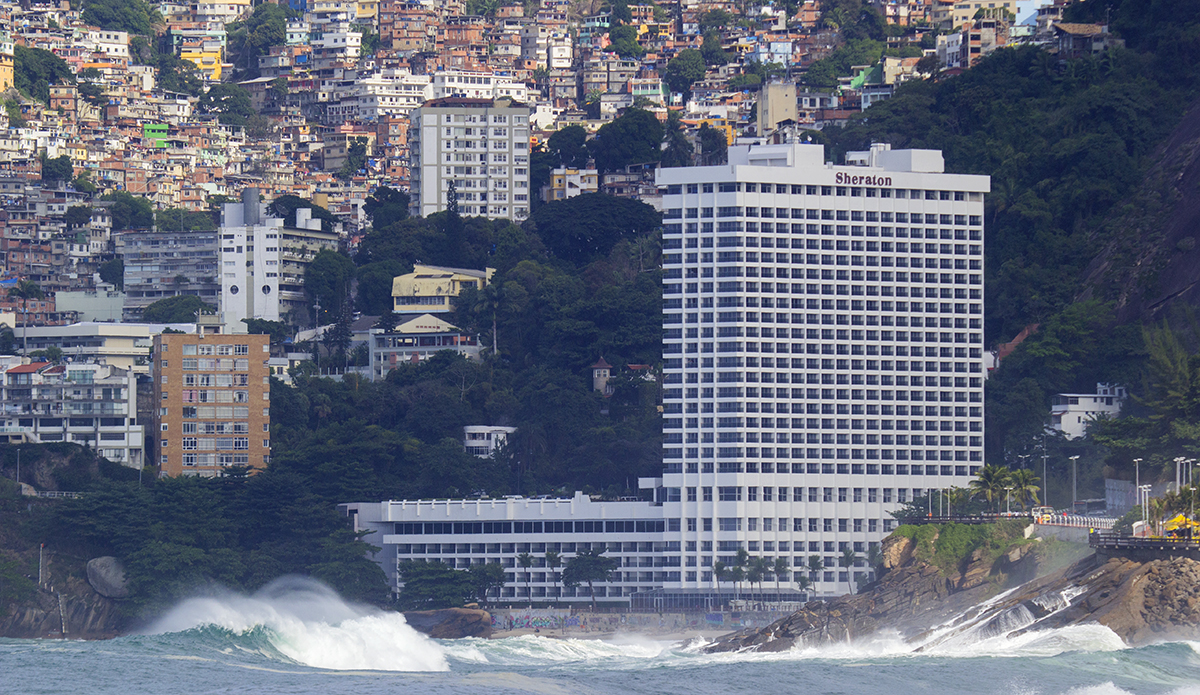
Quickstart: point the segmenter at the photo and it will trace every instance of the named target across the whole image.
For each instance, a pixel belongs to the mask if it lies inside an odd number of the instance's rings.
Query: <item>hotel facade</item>
[[[616,575],[604,594],[628,602],[658,595],[660,607],[704,607],[731,592],[728,581],[718,583],[713,565],[734,563],[740,549],[755,557],[786,558],[792,569],[780,582],[794,593],[797,576],[806,577],[816,595],[839,595],[872,577],[866,558],[895,526],[889,512],[929,491],[965,486],[983,463],[983,215],[988,176],[946,174],[940,151],[890,149],[883,145],[847,155],[846,166],[829,165],[819,144],[732,146],[728,165],[659,169],[657,181],[664,205],[663,475],[638,481],[655,500],[629,512],[659,528],[643,538],[605,537],[610,554],[637,551],[619,559],[649,570]],[[480,527],[485,544],[457,543],[454,526],[480,515],[469,503],[388,502],[353,506],[357,526],[381,531],[367,540],[399,548],[385,563],[414,559],[447,559],[456,566],[495,560],[509,567],[521,544],[596,542],[574,527],[526,528],[519,537],[502,527]],[[504,596],[523,597],[560,588],[515,577]],[[584,515],[600,520],[625,518],[619,502],[590,502]],[[541,520],[544,507],[515,504],[503,508],[513,523]],[[409,533],[422,503],[446,526],[421,527],[422,539]],[[858,560],[842,567],[849,550]]]

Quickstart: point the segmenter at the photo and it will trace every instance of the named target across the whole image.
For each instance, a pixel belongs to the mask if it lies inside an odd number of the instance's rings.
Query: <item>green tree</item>
[[[228,125],[243,126],[247,123],[247,119],[257,113],[253,107],[249,93],[240,85],[229,83],[221,83],[211,86],[200,98],[197,107],[201,113],[216,114],[220,123]],[[267,4],[258,7],[276,6]]]
[[[533,557],[530,553],[526,552],[518,555],[516,559],[518,564],[524,571],[526,583],[526,592],[529,599],[530,606],[532,606],[531,575],[530,570],[535,562]]]
[[[38,284],[32,280],[24,279],[18,282],[15,286],[7,289],[7,295],[21,300],[22,325],[23,329],[28,327],[28,319],[27,304],[29,300],[39,300],[45,297],[44,292]],[[22,341],[24,344],[24,329],[22,335]]]
[[[640,109],[631,108],[618,118],[600,128],[593,139],[589,142],[589,148],[598,168],[602,173],[620,170],[629,165],[658,161],[660,156],[660,147],[663,137],[663,127],[654,115]]]
[[[410,198],[408,194],[385,185],[380,187],[364,201],[363,210],[371,219],[373,227],[380,228],[385,227],[408,218],[408,210],[410,202]]]
[[[102,281],[113,285],[119,290],[124,290],[124,266],[122,257],[117,257],[103,263],[99,268],[99,274]]]
[[[182,208],[169,208],[155,213],[155,224],[159,230],[213,231],[218,228],[211,215],[207,212],[190,211]]]
[[[83,205],[75,205],[68,208],[64,216],[64,220],[69,230],[79,227],[89,225],[91,218],[92,210],[89,206]]]
[[[101,201],[110,201],[109,212],[112,219],[112,228],[115,232],[130,229],[147,229],[152,227],[154,223],[154,213],[153,208],[149,200],[141,196],[134,195],[126,191],[112,191],[101,196]]]
[[[325,208],[310,201],[305,200],[293,195],[284,195],[275,199],[269,204],[267,209],[269,214],[284,219],[285,227],[296,228],[296,210],[300,208],[306,208],[312,211],[311,218],[321,220],[321,227],[323,232],[333,232],[338,220]]]
[[[347,156],[345,161],[337,173],[338,177],[347,181],[367,166],[367,145],[366,138],[354,138],[347,148]]]
[[[791,577],[791,564],[789,560],[786,556],[775,557],[771,567],[771,571],[775,576],[777,595],[782,596],[780,586],[781,580],[792,584]]]
[[[161,24],[163,19],[155,8],[142,0],[88,0],[83,9],[81,19],[86,24],[108,30],[124,31],[134,34],[153,36],[156,24]]]
[[[412,266],[397,260],[385,260],[361,266],[356,270],[356,308],[367,315],[385,315],[393,310],[392,286],[395,278],[412,271]]]
[[[718,34],[715,30],[710,30],[704,34],[700,50],[701,55],[706,65],[711,66],[721,66],[730,62],[729,55],[722,49],[720,38]]]
[[[472,565],[468,570],[475,587],[476,594],[480,601],[485,603],[489,603],[489,594],[493,593],[499,598],[502,589],[507,582],[507,576],[499,562],[489,562],[484,564]]]
[[[1039,504],[1040,479],[1031,469],[1020,469],[1010,472],[1009,485],[1012,489],[1012,494],[1024,511],[1031,505]]]
[[[617,24],[610,27],[609,32],[610,45],[609,49],[625,59],[641,57],[646,51],[637,42],[638,33],[636,27],[625,24]]]
[[[43,182],[70,181],[74,176],[74,171],[71,159],[68,155],[63,155],[53,158],[47,158],[43,155],[41,162],[42,167],[41,176]]]
[[[727,153],[728,143],[725,133],[704,123],[699,130],[699,136],[701,148],[701,155],[704,165],[714,165],[727,163]]]
[[[687,95],[690,91],[692,84],[704,78],[706,70],[705,61],[701,52],[695,49],[684,49],[668,62],[664,72],[663,78],[670,90]]]
[[[700,15],[699,22],[700,35],[705,35],[711,31],[719,31],[731,26],[734,22],[734,16],[728,12],[720,9],[715,9],[707,11]]]
[[[974,496],[986,499],[989,504],[996,504],[1006,496],[1006,487],[1010,486],[1011,473],[1007,468],[997,465],[985,465],[977,471],[974,479],[970,481],[969,486]]]
[[[589,155],[587,147],[587,132],[582,126],[574,125],[569,125],[558,130],[551,134],[547,142],[547,150],[556,157],[559,166],[571,168],[582,168],[586,166]]]
[[[275,345],[282,344],[284,340],[292,336],[292,331],[286,323],[282,321],[276,321],[254,318],[241,319],[246,325],[246,333],[253,334],[269,335],[271,345]]]
[[[417,610],[425,610],[463,606],[477,595],[479,585],[477,581],[479,575],[473,576],[470,572],[456,570],[440,562],[410,562],[400,563],[399,571],[404,583],[399,599],[401,606],[406,609]]]
[[[604,549],[593,548],[588,550],[581,550],[574,557],[567,559],[562,575],[562,583],[569,588],[575,588],[583,584],[587,584],[591,598],[593,610],[596,610],[594,582],[607,582],[609,577],[619,566],[618,561],[612,558],[604,557]]]
[[[339,316],[348,299],[351,282],[355,274],[354,263],[350,258],[339,252],[323,249],[316,256],[305,270],[304,287],[310,303],[320,303],[321,313],[314,318],[318,324],[332,316]]]
[[[545,554],[545,564],[549,572],[549,574],[553,582],[557,583],[558,579],[555,578],[557,568],[562,565],[562,558],[559,552],[554,550],[547,550]]]
[[[149,323],[195,323],[198,312],[215,312],[215,308],[203,302],[198,296],[182,294],[159,300],[147,306],[142,313],[142,320]]]
[[[658,227],[661,222],[660,214],[642,202],[595,193],[576,196],[544,205],[525,222],[525,229],[538,235],[545,244],[557,257],[581,266],[599,258],[608,256],[619,242],[645,234]]]
[[[49,86],[53,84],[75,84],[75,77],[69,65],[55,54],[44,49],[30,48],[17,44],[14,49],[14,85],[22,94],[48,105],[50,100]]]
[[[253,78],[259,75],[258,58],[269,54],[271,46],[283,46],[286,42],[286,23],[289,16],[289,11],[286,6],[269,3],[264,3],[255,7],[250,17],[244,22],[234,22],[226,26],[229,36],[228,41],[235,65],[245,72],[247,76]]]

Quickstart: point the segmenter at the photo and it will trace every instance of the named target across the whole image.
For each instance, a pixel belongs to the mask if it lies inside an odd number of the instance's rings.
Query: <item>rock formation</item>
[[[126,577],[124,568],[120,560],[112,556],[101,556],[88,561],[86,565],[86,571],[88,582],[96,592],[107,598],[120,599],[129,597],[129,591],[126,585]]]
[[[407,612],[403,614],[408,624],[418,631],[437,639],[451,639],[467,637],[489,637],[492,632],[491,616],[487,611],[467,608],[450,608],[438,610]]]
[[[797,612],[766,627],[726,635],[707,647],[708,651],[784,651],[798,644],[811,645],[864,638],[882,629],[898,631],[918,649],[927,649],[947,639],[971,633],[973,640],[1087,623],[1104,624],[1132,646],[1165,639],[1200,639],[1200,562],[1186,558],[1164,558],[1143,562],[1117,557],[1106,561],[1092,554],[1065,568],[1028,582],[1038,570],[1034,544],[1016,545],[992,562],[982,550],[974,550],[962,570],[949,576],[928,563],[914,559],[913,540],[891,536],[884,544],[885,575],[861,594],[810,603]],[[1022,581],[1026,581],[1001,600],[983,604],[985,600]],[[929,631],[932,626],[940,626],[936,634]]]

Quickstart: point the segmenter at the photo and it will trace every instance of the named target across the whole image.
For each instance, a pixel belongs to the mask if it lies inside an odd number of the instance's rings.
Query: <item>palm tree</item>
[[[729,571],[729,576],[734,585],[735,595],[735,600],[740,600],[740,582],[744,581],[746,576],[745,568],[740,565],[732,567]]]
[[[818,555],[809,555],[807,568],[810,573],[815,574],[819,577],[819,573],[823,571],[824,565],[822,558]]]
[[[1031,469],[1019,469],[1011,473],[1009,484],[1022,509],[1025,510],[1029,504],[1039,504],[1040,479]]]
[[[22,322],[23,332],[22,339],[23,343],[22,350],[23,354],[27,352],[27,347],[26,332],[28,320],[27,303],[29,299],[41,299],[45,296],[43,290],[34,281],[26,279],[19,281],[17,285],[7,290],[8,296],[18,298],[22,300],[22,310],[24,317]]]
[[[850,580],[850,570],[860,558],[850,545],[847,545],[838,561],[840,567],[847,569],[848,584],[851,588],[849,593],[854,593],[853,584]]]
[[[746,572],[747,579],[753,587],[757,582],[761,598],[762,584],[771,567],[770,561],[763,557],[756,557],[751,559],[748,564]]]
[[[532,567],[534,562],[533,556],[529,552],[524,552],[517,556],[518,565],[525,570],[527,591],[530,607],[532,607],[531,576],[529,571]]]
[[[777,557],[772,564],[771,569],[775,577],[777,596],[780,595],[781,590],[780,585],[781,579],[789,575],[791,567],[787,557]]]
[[[729,569],[723,561],[717,561],[713,566],[713,573],[717,586],[718,599],[720,595],[720,584],[721,580],[727,578],[729,571]]]
[[[554,550],[547,550],[545,554],[545,560],[547,568],[550,570],[551,576],[553,578],[554,574],[554,570],[562,564],[562,560],[559,552]],[[557,579],[551,579],[553,584],[557,585]]]
[[[976,474],[976,479],[969,482],[969,487],[975,497],[984,497],[989,504],[1003,498],[1006,493],[1005,488],[1009,486],[1011,472],[1005,467],[998,465],[984,465]]]

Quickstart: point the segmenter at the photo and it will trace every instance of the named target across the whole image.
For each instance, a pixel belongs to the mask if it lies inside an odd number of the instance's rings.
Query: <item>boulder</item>
[[[437,639],[455,639],[467,637],[489,637],[492,632],[492,623],[490,614],[485,610],[462,608],[451,608],[437,610],[405,612],[404,616],[409,625],[418,631]]]
[[[889,570],[898,568],[907,564],[912,560],[915,544],[913,540],[903,536],[893,535],[884,540],[881,550],[883,561],[883,567]]]
[[[86,565],[86,571],[88,582],[97,593],[107,598],[118,599],[127,598],[129,595],[124,568],[120,560],[112,556],[104,556],[90,559]]]

